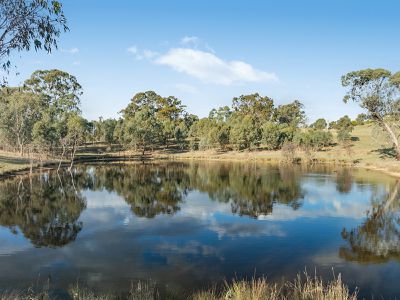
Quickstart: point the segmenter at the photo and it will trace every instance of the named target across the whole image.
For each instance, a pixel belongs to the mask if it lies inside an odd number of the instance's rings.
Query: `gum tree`
[[[55,48],[57,48],[57,39],[62,31],[68,31],[66,19],[62,9],[62,5],[59,1],[39,0],[0,0],[0,61],[4,70],[8,71],[11,65],[9,58],[12,52],[29,51],[32,47],[36,50],[43,49],[49,53]]]
[[[354,71],[342,76],[342,85],[348,89],[343,102],[353,101],[357,102],[367,111],[369,119],[383,129],[387,134],[394,146],[397,160],[400,160],[400,137],[398,132],[400,124],[400,102],[399,98],[400,92],[400,72],[393,74],[389,71],[384,69],[366,69],[364,70]]]

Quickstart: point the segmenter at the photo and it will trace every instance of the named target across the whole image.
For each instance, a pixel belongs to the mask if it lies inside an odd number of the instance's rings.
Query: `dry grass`
[[[387,145],[378,138],[373,125],[364,125],[355,127],[352,133],[353,140],[350,147],[345,149],[339,144],[334,146],[328,147],[322,151],[314,151],[311,155],[315,162],[339,165],[350,165],[366,169],[381,171],[390,175],[400,177],[400,161],[396,161]],[[168,159],[175,160],[185,159],[183,160],[232,161],[250,161],[280,163],[285,160],[281,151],[269,151],[265,150],[253,151],[221,151],[215,150],[195,151],[187,151],[181,152],[158,150],[146,154],[148,159],[157,160],[163,160]],[[15,153],[0,151],[0,175],[9,172],[16,172],[30,167],[27,158],[21,158]],[[105,152],[100,154],[92,149],[92,151],[83,151],[78,154],[79,158],[108,157],[129,157],[133,159],[139,159],[142,154],[129,151]],[[297,161],[308,163],[310,158],[310,154],[297,149],[295,156]],[[104,147],[100,145],[95,145],[98,147]]]
[[[395,160],[387,145],[384,141],[380,141],[376,136],[373,125],[355,126],[352,136],[353,140],[349,149],[344,149],[340,144],[323,149],[323,151],[316,151],[312,153],[313,159],[318,163],[323,163],[339,165],[350,165],[366,169],[381,171],[391,175],[400,177],[400,162]],[[191,151],[183,153],[170,154],[166,157],[173,159],[205,160],[228,161],[248,161],[273,162],[277,163],[285,161],[281,151],[269,151],[265,150],[257,151],[231,151],[223,152],[216,150],[207,150],[205,151]],[[305,162],[309,161],[309,154],[302,152],[304,151],[297,150],[295,155],[300,161]],[[163,157],[163,153],[155,154],[156,157]]]
[[[281,285],[274,283],[269,283],[266,278],[254,279],[250,281],[234,281],[230,284],[227,284],[225,288],[219,293],[214,290],[202,291],[193,296],[192,300],[226,300],[230,299],[235,300],[357,300],[357,293],[350,294],[348,287],[342,283],[340,275],[332,281],[325,284],[319,277],[310,277],[306,272],[304,276],[298,275],[296,279],[292,282],[287,282]]]
[[[302,275],[298,275],[295,280],[279,284],[275,283],[271,283],[265,278],[254,278],[250,281],[240,280],[235,280],[230,283],[225,282],[224,286],[221,290],[212,289],[201,291],[188,298],[192,300],[357,300],[357,293],[350,293],[348,288],[342,281],[340,275],[332,281],[324,283],[320,277],[310,277],[306,272]],[[137,300],[150,300],[161,299],[155,283],[151,281],[146,282],[139,282],[132,285],[129,293],[124,295],[110,294],[97,294],[89,289],[76,284],[70,288],[69,293],[72,300],[112,300],[116,299]],[[25,294],[16,292],[0,294],[0,300],[47,300],[52,298],[46,291],[36,294],[30,290]],[[176,297],[171,296],[167,299],[173,299]],[[180,295],[179,299],[183,298]]]

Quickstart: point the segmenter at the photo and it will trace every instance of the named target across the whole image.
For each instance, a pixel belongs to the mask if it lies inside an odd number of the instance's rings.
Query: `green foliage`
[[[261,128],[257,123],[255,118],[251,115],[245,115],[237,113],[234,113],[231,117],[229,122],[230,126],[230,135],[229,139],[231,144],[238,150],[249,149],[257,148],[260,144],[262,135]]]
[[[368,116],[364,113],[360,113],[362,114],[358,114],[355,121],[357,122],[357,125],[364,125],[368,120]]]
[[[336,127],[334,127],[338,130],[344,130],[350,132],[353,130],[354,126],[350,118],[347,115],[341,118],[336,122]]]
[[[295,132],[297,129],[283,124],[279,124],[272,122],[268,122],[263,125],[262,130],[262,141],[265,145],[267,149],[272,150],[276,150],[281,148],[285,141],[291,141],[293,137]]]
[[[262,122],[269,121],[273,115],[274,109],[274,104],[272,99],[268,97],[263,97],[256,93],[254,94],[246,95],[242,95],[238,97],[233,98],[232,105],[233,110],[239,114],[243,115],[252,116],[257,124],[261,124]]]
[[[142,150],[142,154],[144,155],[147,148],[152,147],[160,140],[160,130],[162,126],[161,122],[156,118],[154,109],[146,105],[144,105],[131,116],[128,117],[125,121],[124,140],[126,144],[133,146],[136,148],[140,147]]]
[[[297,100],[295,100],[295,101],[289,104],[279,106],[275,109],[273,119],[280,124],[284,124],[288,126],[295,128],[305,124],[305,113],[303,109],[303,104]]]
[[[300,131],[295,134],[294,139],[293,139],[295,144],[300,147],[310,149],[320,149],[324,147],[326,147],[332,144],[333,142],[333,136],[331,132],[322,130],[316,130],[312,130],[304,131]]]
[[[33,138],[32,133],[34,125],[41,117],[41,113],[42,105],[40,97],[37,95],[18,88],[13,89],[5,88],[0,91],[0,126],[1,136],[8,145],[18,147],[20,154],[24,154],[25,146],[31,143]]]
[[[50,53],[55,48],[57,48],[57,39],[62,31],[68,30],[65,17],[62,10],[62,5],[59,1],[39,0],[2,0],[0,8],[0,59],[3,69],[7,71],[11,65],[11,61],[7,58],[15,51],[31,50],[32,46],[35,50],[42,49]]]
[[[326,129],[328,125],[325,119],[321,118],[319,119],[317,119],[312,125],[311,123],[311,127],[317,130],[322,130]]]
[[[399,131],[400,115],[400,102],[399,98],[400,92],[400,72],[393,74],[388,70],[380,69],[366,69],[364,70],[354,71],[342,76],[342,85],[348,89],[343,102],[353,101],[358,102],[362,108],[364,108],[368,114],[368,117],[385,131],[390,139],[397,153],[397,158],[400,159],[400,135]]]
[[[154,146],[158,144],[168,146],[170,142],[175,142],[181,145],[189,132],[189,128],[195,120],[194,116],[188,115],[185,111],[185,106],[181,104],[180,100],[172,96],[164,98],[152,91],[148,91],[135,94],[128,106],[122,111],[125,129],[123,142],[128,145],[135,145],[135,148],[139,143],[145,149],[146,145]],[[153,123],[146,122],[147,115]],[[138,124],[142,120],[145,124]],[[139,126],[136,129],[132,126]]]

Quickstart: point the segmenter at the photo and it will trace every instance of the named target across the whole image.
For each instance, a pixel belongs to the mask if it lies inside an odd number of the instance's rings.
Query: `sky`
[[[254,92],[273,98],[277,106],[298,100],[303,103],[310,123],[321,116],[332,122],[345,114],[354,117],[362,111],[355,102],[346,104],[342,101],[345,91],[341,86],[340,77],[350,71],[367,68],[385,68],[394,72],[399,70],[400,41],[399,37],[400,19],[400,1],[394,0],[325,0],[278,0],[140,0],[135,1],[61,0],[70,30],[60,36],[58,49],[50,54],[34,51],[19,53],[11,58],[17,69],[10,74],[9,83],[15,85],[22,83],[36,69],[62,69],[77,77],[83,88],[81,100],[83,115],[89,119],[120,117],[119,112],[127,105],[134,94],[142,91],[153,90],[162,96],[176,96],[186,105],[189,112],[205,117],[211,109],[231,104],[233,97]]]

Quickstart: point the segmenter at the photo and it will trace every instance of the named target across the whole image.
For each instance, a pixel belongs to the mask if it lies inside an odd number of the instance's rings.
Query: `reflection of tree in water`
[[[94,171],[95,188],[100,189],[104,188],[110,191],[114,191],[124,198],[127,203],[131,205],[132,211],[135,215],[142,217],[152,218],[159,214],[172,214],[178,211],[180,208],[178,204],[182,201],[183,197],[186,193],[186,189],[181,183],[184,176],[182,168],[171,165],[135,165],[130,167],[109,167],[95,168]]]
[[[75,188],[75,186],[69,173],[63,172],[58,175],[55,173],[46,174],[39,176],[8,180],[0,183],[0,225],[8,227],[15,233],[17,233],[17,227],[36,247],[61,247],[76,239],[77,235],[82,228],[82,223],[77,221],[82,211],[85,207],[85,200]]]
[[[343,239],[347,241],[349,246],[340,248],[339,256],[347,260],[368,263],[386,262],[392,259],[400,259],[400,213],[399,209],[400,191],[400,181],[397,181],[384,200],[378,203],[374,202],[372,211],[368,212],[366,221],[362,225],[355,229],[348,231],[343,228],[342,235]]]
[[[172,214],[178,211],[183,200],[188,190],[196,190],[207,193],[211,199],[226,203],[231,202],[233,213],[255,217],[262,214],[271,214],[274,203],[280,203],[288,205],[296,209],[301,206],[302,193],[297,173],[293,168],[264,169],[247,164],[198,164],[168,163],[168,164],[98,167],[93,169],[93,182],[89,184],[94,189],[104,189],[117,192],[132,208],[133,213],[138,216],[151,218],[159,214]]]
[[[345,193],[346,194],[350,192],[352,187],[353,181],[351,170],[347,168],[342,168],[344,169],[339,169],[337,172],[336,187],[337,191],[341,193]]]
[[[262,215],[271,214],[275,203],[285,204],[295,209],[301,207],[303,195],[297,172],[292,168],[287,168],[281,167],[276,169],[270,168],[260,168],[252,164],[234,164],[230,165],[210,165],[206,167],[193,168],[191,173],[190,180],[191,187],[208,193],[211,198],[223,202],[231,202],[232,212],[241,215],[245,215],[255,217]]]

